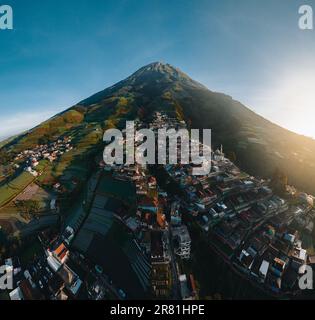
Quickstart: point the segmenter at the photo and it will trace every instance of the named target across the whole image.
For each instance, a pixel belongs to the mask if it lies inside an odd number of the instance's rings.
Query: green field
[[[13,140],[19,136],[17,135],[10,137],[4,140],[0,141],[0,148],[1,148],[12,141]]]
[[[10,182],[0,187],[0,206],[4,205],[15,197],[31,183],[34,179],[32,175],[27,172],[24,172]]]
[[[89,156],[97,146],[102,138],[102,131],[100,127],[95,125],[90,128],[89,126],[83,126],[78,130],[72,132],[73,142],[74,148],[70,151],[64,154],[56,161],[47,165],[42,175],[38,179],[39,183],[49,187],[58,181],[61,181],[63,186],[70,190],[74,187],[72,181],[74,179],[82,182],[87,179],[89,172],[89,167],[91,160]]]

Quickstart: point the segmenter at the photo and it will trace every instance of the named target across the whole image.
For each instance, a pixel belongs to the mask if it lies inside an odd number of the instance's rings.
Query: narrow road
[[[181,299],[180,290],[180,285],[178,277],[176,262],[176,257],[174,252],[174,248],[172,240],[171,231],[171,227],[168,232],[170,248],[171,260],[172,281],[172,298],[175,300],[179,300]]]

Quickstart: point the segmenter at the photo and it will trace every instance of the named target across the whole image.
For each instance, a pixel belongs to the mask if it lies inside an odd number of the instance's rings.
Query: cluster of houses
[[[305,266],[308,262],[306,250],[302,248],[302,242],[297,231],[289,227],[293,220],[310,232],[313,230],[313,197],[300,192],[298,204],[293,205],[273,193],[267,180],[259,180],[240,171],[238,167],[225,157],[222,146],[220,148],[212,152],[211,163],[211,170],[208,175],[200,176],[192,175],[193,164],[166,165],[165,169],[169,176],[179,187],[183,194],[181,202],[186,209],[186,213],[193,216],[209,240],[209,244],[231,265],[264,288],[273,293],[294,293],[299,291],[297,285],[299,277],[305,273]],[[160,127],[166,116],[162,114],[155,122],[155,127]],[[177,215],[175,206],[171,222],[175,223],[180,219]],[[183,121],[176,124],[173,118],[171,125],[176,128],[182,127]],[[183,244],[182,253],[188,252]],[[177,149],[180,150],[180,142]],[[180,237],[179,231],[176,237]]]
[[[178,269],[172,269],[172,264],[176,264],[176,257],[179,259],[189,259],[191,242],[190,236],[187,227],[182,223],[180,206],[178,201],[169,201],[168,194],[158,186],[156,178],[150,174],[146,166],[136,164],[127,166],[117,166],[105,167],[105,170],[111,170],[113,175],[116,179],[133,181],[136,189],[136,216],[124,217],[124,222],[129,229],[133,232],[140,247],[151,263],[151,293],[156,298],[168,298],[172,296],[172,291],[173,281],[178,281],[178,287],[180,283],[179,277],[184,276],[176,273]],[[196,296],[196,290],[192,291],[186,289],[183,299],[192,298]],[[189,283],[193,277],[189,275],[186,282]],[[187,295],[187,292],[191,292],[195,295]],[[195,289],[195,284],[193,281],[193,286]],[[173,274],[175,270],[176,274]]]
[[[238,250],[235,265],[263,287],[271,291],[276,294],[280,294],[287,293],[291,295],[299,291],[298,282],[299,277],[305,273],[305,267],[307,263],[307,254],[306,250],[302,248],[302,242],[299,238],[299,233],[287,226],[279,226],[271,220],[264,224],[252,234]]]
[[[125,224],[133,231],[142,250],[149,258],[151,262],[151,291],[154,297],[159,298],[168,298],[172,296],[173,285],[177,286],[181,289],[180,297],[183,299],[194,299],[196,296],[196,287],[193,276],[178,273],[176,265],[176,259],[190,259],[191,241],[189,231],[182,221],[182,215],[180,201],[172,198],[165,190],[161,189],[157,182],[157,178],[151,174],[149,168],[145,165],[141,164],[133,164],[131,165],[117,165],[105,166],[104,169],[111,172],[114,178],[124,181],[132,181],[136,189],[136,216],[128,217],[124,220]],[[175,128],[183,127],[184,123],[168,117],[161,113],[157,113],[148,127],[154,131],[163,127],[170,128],[177,127]],[[138,121],[135,123],[137,129],[141,129],[145,124]]]
[[[191,259],[191,237],[183,215],[187,215],[196,222],[209,244],[236,272],[252,281],[261,288],[277,294],[298,292],[297,284],[300,276],[304,274],[306,265],[315,262],[315,258],[308,256],[297,231],[289,226],[294,222],[311,232],[313,231],[313,197],[302,193],[298,202],[293,205],[273,193],[267,181],[257,179],[242,172],[233,162],[226,158],[222,147],[211,152],[211,170],[207,175],[197,176],[193,174],[195,164],[168,164],[163,167],[164,172],[171,182],[177,186],[179,191],[176,195],[166,192],[158,182],[159,178],[152,173],[151,167],[143,164],[107,165],[101,160],[100,168],[117,180],[132,182],[135,188],[136,198],[136,215],[124,214],[117,216],[133,235],[134,242],[150,265],[151,295],[156,298],[180,298],[186,300],[191,300],[199,298],[193,274],[186,274],[178,262]],[[83,283],[77,274],[68,265],[69,252],[67,248],[74,235],[74,230],[69,226],[60,242],[53,242],[45,252],[45,257],[23,272],[19,266],[15,266],[12,260],[8,262],[16,274],[20,274],[16,287],[10,294],[11,299],[41,298],[43,293],[46,298],[55,299],[77,298]],[[53,161],[73,148],[70,137],[64,137],[50,144],[38,146],[32,150],[25,150],[15,158],[17,166],[25,164],[25,170],[36,176],[36,168],[42,159]],[[186,128],[186,122],[161,112],[156,112],[150,123],[134,122],[137,129],[150,127],[156,134],[159,128],[180,129]],[[98,282],[90,286],[91,296],[98,298],[104,296],[105,288],[102,278],[97,278]],[[87,220],[87,227],[91,228],[91,219],[95,217],[95,228],[100,227],[98,211]],[[184,146],[178,141],[177,149],[178,155]],[[106,222],[111,226],[112,220],[107,218]],[[137,269],[137,273],[142,273],[142,266]],[[60,188],[60,184],[55,184],[54,189]],[[124,141],[125,146],[129,141]]]
[[[34,148],[25,150],[17,155],[14,160],[15,164],[14,165],[16,169],[20,168],[22,165],[23,169],[36,177],[39,173],[35,170],[41,160],[47,160],[52,162],[59,158],[63,154],[73,149],[73,147],[71,144],[71,137],[66,136],[58,139],[54,142],[47,144],[38,145]]]
[[[168,228],[169,224],[166,218],[165,212],[167,204],[167,193],[158,189],[156,178],[148,173],[147,167],[136,164],[127,166],[115,166],[105,167],[105,170],[110,170],[115,178],[124,181],[128,180],[133,182],[136,189],[137,207],[135,216],[127,217],[124,220],[127,227],[133,232],[142,251],[147,257],[151,265],[151,291],[154,297],[159,298],[166,298],[170,297],[172,284],[171,267],[171,252]]]
[[[63,243],[53,244],[51,248],[46,250],[44,255],[42,255],[26,267],[22,268],[18,258],[10,258],[5,261],[7,267],[13,268],[14,272],[13,280],[14,289],[9,292],[10,300],[38,300],[42,299],[61,300],[75,299],[79,294],[83,282],[81,280],[77,274],[71,269],[67,263],[69,255],[69,251]]]

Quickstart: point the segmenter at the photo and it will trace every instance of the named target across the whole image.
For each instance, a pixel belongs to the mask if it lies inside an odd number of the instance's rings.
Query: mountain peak
[[[144,66],[139,69],[129,77],[125,81],[130,81],[134,83],[137,82],[142,82],[145,80],[149,80],[160,83],[163,82],[173,82],[177,81],[188,84],[195,87],[200,87],[205,88],[203,85],[197,82],[192,79],[178,68],[175,67],[168,63],[160,62],[162,61],[157,61]]]
[[[138,75],[143,73],[144,72],[156,72],[164,74],[177,74],[185,77],[186,78],[190,78],[185,74],[180,70],[181,69],[176,68],[171,65],[170,64],[159,61],[155,62],[154,62],[142,67],[133,74],[134,75]]]
[[[149,64],[142,67],[143,68],[162,68],[167,65],[170,65],[167,63],[162,62],[164,61],[154,61],[156,62],[149,63]]]
[[[137,89],[134,88],[151,88],[150,90],[156,92],[158,90],[162,91],[168,87],[176,84],[177,83],[184,86],[188,86],[201,89],[206,89],[203,85],[196,81],[192,79],[186,74],[179,69],[167,63],[157,61],[144,66],[139,69],[131,75],[125,79],[106,89],[80,102],[79,104],[84,105],[88,105],[96,103],[103,99],[104,97],[109,95],[120,90],[126,91],[133,87],[132,91]]]

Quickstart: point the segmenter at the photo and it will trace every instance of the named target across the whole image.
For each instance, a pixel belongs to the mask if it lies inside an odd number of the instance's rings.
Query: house
[[[254,260],[254,256],[250,253],[247,251],[243,249],[239,257],[239,260],[245,268],[250,270],[253,264]]]
[[[168,264],[170,262],[169,245],[167,233],[163,231],[152,231],[151,234],[151,263],[153,264],[158,263],[156,264],[164,263]]]
[[[182,259],[188,259],[190,258],[191,244],[191,240],[187,227],[184,225],[172,229],[172,237],[174,244],[174,248],[176,256],[177,255]]]
[[[47,260],[48,264],[53,271],[56,272],[61,268],[62,264],[55,258],[51,255],[50,254],[47,258]]]
[[[171,279],[170,258],[168,238],[167,233],[162,231],[151,231],[151,264],[152,268],[151,275],[151,286],[153,295],[157,298],[164,298],[169,297],[171,290]]]
[[[24,297],[21,289],[19,288],[21,287],[18,287],[9,293],[10,299],[15,301],[18,300],[24,300]]]
[[[182,299],[183,300],[191,300],[193,299],[191,289],[190,291],[188,285],[187,276],[184,274],[183,274],[179,276],[180,287],[180,291]]]
[[[50,210],[55,211],[57,209],[56,204],[56,199],[55,198],[51,200],[50,203]]]
[[[306,251],[305,249],[295,247],[291,255],[292,259],[298,262],[305,263],[306,259],[307,256]]]
[[[158,209],[158,202],[157,198],[155,198],[143,197],[143,198],[139,200],[138,205],[138,209],[143,209],[141,210],[149,211],[155,213],[157,213]]]
[[[139,220],[134,217],[129,217],[126,221],[125,219],[125,223],[128,227],[128,228],[134,232],[137,230],[140,224],[139,225]]]
[[[80,290],[82,283],[83,283],[76,273],[70,269],[67,265],[63,265],[57,273],[61,278],[63,280],[66,287],[73,297],[76,297],[78,294]]]
[[[63,243],[61,243],[53,252],[53,256],[61,263],[63,264],[67,260],[69,255],[69,251]]]
[[[295,240],[295,235],[287,233],[284,235],[284,240],[288,241],[289,243],[293,244]]]
[[[263,282],[266,278],[269,268],[269,262],[265,260],[263,260],[259,270],[259,276],[262,278]]]
[[[280,278],[282,275],[284,271],[286,264],[282,259],[275,257],[272,266],[271,265],[270,269],[276,277]]]

